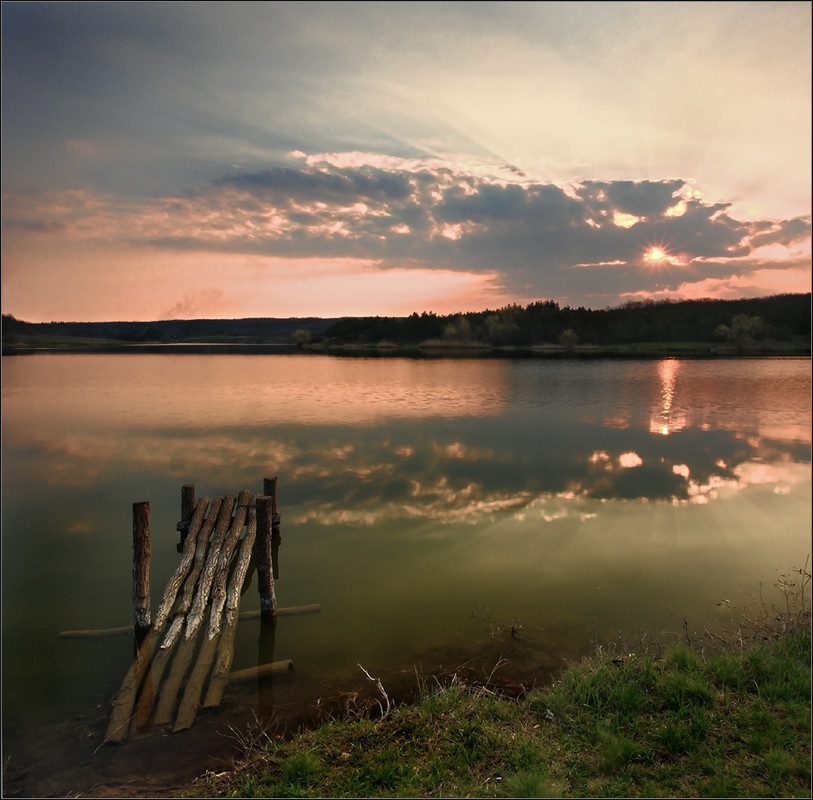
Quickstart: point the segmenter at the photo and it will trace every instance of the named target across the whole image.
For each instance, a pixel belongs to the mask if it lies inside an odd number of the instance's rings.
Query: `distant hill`
[[[429,343],[439,347],[480,345],[491,348],[599,348],[710,343],[732,351],[757,350],[780,352],[809,352],[811,333],[811,293],[736,300],[701,300],[627,303],[615,308],[597,310],[559,306],[555,301],[536,301],[525,306],[511,305],[493,310],[445,315],[423,312],[404,317],[346,317],[330,319],[316,317],[173,320],[145,322],[65,322],[29,323],[4,314],[2,320],[3,352],[12,352],[36,346],[69,348],[143,344],[179,344],[286,345],[330,347],[388,345],[403,349]]]
[[[297,331],[307,330],[312,337],[320,337],[335,320],[311,317],[295,318],[194,319],[190,320],[170,320],[146,322],[65,322],[31,323],[19,320],[9,315],[2,315],[2,340],[4,346],[54,342],[68,345],[86,343],[162,344],[207,343],[252,344],[292,344]]]

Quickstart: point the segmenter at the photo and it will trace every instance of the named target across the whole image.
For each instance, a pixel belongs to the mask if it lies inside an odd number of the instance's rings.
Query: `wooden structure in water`
[[[136,643],[134,660],[112,702],[112,710],[104,742],[121,743],[133,732],[171,724],[173,732],[190,728],[199,709],[218,706],[229,681],[282,673],[293,669],[291,661],[272,662],[233,674],[231,668],[240,601],[251,567],[256,568],[260,598],[260,615],[265,625],[274,625],[278,613],[306,613],[319,610],[319,606],[277,609],[274,580],[278,575],[278,552],[281,539],[276,494],[277,478],[264,479],[263,493],[254,495],[248,490],[211,499],[204,497],[195,501],[193,485],[182,487],[182,519],[178,524],[180,561],[168,584],[153,618],[150,607],[149,568],[150,550],[149,503],[136,503],[133,507],[133,603]],[[60,633],[64,636],[91,632]]]

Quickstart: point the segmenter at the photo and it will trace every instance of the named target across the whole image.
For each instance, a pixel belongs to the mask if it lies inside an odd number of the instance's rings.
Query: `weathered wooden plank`
[[[194,656],[197,645],[196,637],[188,638],[182,637],[175,647],[169,674],[159,689],[158,698],[155,715],[155,725],[166,725],[171,722],[177,705],[179,688]]]
[[[155,630],[150,630],[139,647],[138,651],[117,693],[112,700],[112,710],[103,742],[119,743],[126,738],[133,715],[133,709],[138,690],[149,668],[157,637]]]
[[[204,567],[198,582],[198,586],[192,606],[187,615],[184,637],[188,639],[194,636],[202,622],[204,611],[209,602],[211,589],[223,544],[231,522],[235,501],[234,495],[229,494],[224,497],[223,504],[207,555]]]
[[[112,702],[112,710],[104,741],[117,743],[126,738],[133,715],[133,709],[139,690],[147,674],[150,670],[154,681],[156,674],[155,666],[152,662],[154,653],[167,618],[163,610],[174,603],[174,595],[169,585],[162,599],[156,621],[141,643],[132,664]],[[209,501],[203,499],[205,506]]]
[[[240,548],[226,597],[225,614],[225,624],[220,638],[218,651],[212,674],[204,701],[204,707],[212,707],[220,704],[223,692],[228,681],[233,656],[234,640],[238,617],[237,610],[239,606],[243,584],[248,570],[256,536],[256,507],[249,509],[246,533]]]
[[[92,638],[107,638],[127,634],[133,635],[133,624],[124,626],[104,629],[82,629],[61,631],[57,635],[57,639]]]
[[[251,501],[251,493],[247,490],[243,490],[238,497],[238,505],[231,525],[220,552],[218,559],[211,592],[211,603],[208,632],[208,637],[212,638],[219,632],[221,623],[221,614],[226,601],[226,585],[229,567],[236,546],[241,532],[245,525]]]
[[[194,599],[199,576],[203,569],[206,557],[208,539],[213,529],[220,519],[223,511],[223,497],[217,497],[212,502],[209,513],[194,542],[194,558],[193,565],[184,583],[181,597],[178,603],[177,613],[161,644],[162,649],[173,648],[186,620],[185,616]],[[226,525],[227,519],[223,519]]]
[[[293,672],[294,668],[292,660],[287,660],[275,661],[270,663],[237,671],[231,673],[229,677],[230,682],[244,682],[269,677],[282,675]]]
[[[226,579],[233,552],[240,534],[244,526],[252,494],[246,489],[239,494],[234,516],[219,553],[212,583],[209,623],[205,638],[197,655],[191,674],[188,679],[179,706],[175,724],[173,728],[174,732],[190,728],[200,706],[203,689],[217,649],[217,643],[221,628],[221,617],[226,598]]]
[[[286,607],[278,607],[276,616],[295,616],[321,612],[322,608],[321,604],[303,604],[305,605]],[[261,617],[263,612],[261,610],[241,611],[238,619],[243,620],[256,619]]]
[[[104,629],[82,629],[61,631],[57,634],[57,638],[62,639],[85,638],[107,638],[134,633],[132,624],[119,627]],[[277,609],[277,616],[295,616],[322,612],[322,604],[303,604],[305,605],[286,607],[280,605]],[[261,610],[241,611],[238,616],[239,620],[250,620],[260,618]]]
[[[115,698],[105,741],[120,741],[140,725],[167,725],[177,707],[173,732],[190,728],[202,703],[206,708],[220,704],[225,686],[231,681],[245,681],[292,672],[292,661],[273,661],[273,652],[264,656],[270,663],[231,673],[237,619],[261,618],[273,621],[277,616],[316,613],[322,608],[316,604],[277,609],[273,580],[277,577],[277,549],[280,541],[275,479],[264,479],[264,494],[252,498],[247,489],[239,494],[236,509],[234,495],[194,502],[194,486],[182,486],[182,538],[178,547],[182,557],[166,588],[153,623],[143,640],[121,687]],[[253,553],[257,553],[261,611],[239,614],[240,601]],[[116,635],[139,627],[137,616],[133,626],[95,630],[62,631],[58,638],[92,638]],[[200,636],[204,612],[209,609],[206,633]],[[136,507],[134,503],[134,545],[136,533]],[[134,602],[135,606],[136,567],[134,561]],[[240,543],[240,533],[245,526],[247,534]],[[208,689],[201,704],[201,696],[208,680]],[[182,699],[178,692],[186,680]],[[167,667],[170,675],[161,681]],[[155,694],[158,703],[152,715]]]
[[[174,605],[178,591],[194,560],[198,535],[204,522],[209,504],[209,498],[203,497],[197,503],[191,517],[179,564],[167,584],[163,598],[156,613],[154,623],[157,628],[162,629]],[[216,515],[219,504],[219,497],[212,509],[212,514]]]
[[[196,635],[200,626],[205,608],[209,601],[211,587],[220,552],[231,522],[235,499],[234,494],[224,495],[203,568],[197,583],[197,587],[191,607],[186,616],[183,639],[177,648],[166,680],[160,688],[155,716],[156,725],[165,725],[171,721],[178,702],[178,692],[194,656],[197,644]],[[162,643],[162,648],[168,649],[167,643]]]

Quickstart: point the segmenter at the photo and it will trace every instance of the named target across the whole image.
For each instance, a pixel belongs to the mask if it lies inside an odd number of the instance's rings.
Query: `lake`
[[[191,774],[202,772],[204,751],[224,763],[234,746],[222,732],[253,714],[263,688],[234,689],[188,733],[147,732],[142,742],[100,747],[112,700],[132,659],[133,637],[58,640],[61,630],[114,628],[132,622],[132,503],[151,501],[153,609],[176,565],[181,485],[194,484],[198,497],[261,490],[263,478],[277,476],[282,538],[276,594],[281,606],[320,603],[321,613],[278,620],[273,643],[275,658],[294,660],[294,677],[275,685],[276,721],[288,726],[322,700],[376,694],[358,666],[392,686],[401,677],[490,668],[528,685],[550,679],[551,671],[597,647],[626,649],[641,641],[705,640],[707,628],[734,626],[762,600],[776,602],[776,581],[804,565],[811,549],[811,363],[806,357],[678,360],[343,357],[310,354],[41,354],[2,359],[2,638],[4,782],[20,793],[82,791],[132,774],[157,783],[182,760]],[[261,623],[247,619],[239,626],[233,669],[257,665]],[[244,594],[241,609],[260,608],[255,585]]]

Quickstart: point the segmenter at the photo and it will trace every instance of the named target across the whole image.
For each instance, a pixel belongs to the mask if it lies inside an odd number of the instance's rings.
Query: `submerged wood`
[[[133,625],[127,625],[119,627],[104,629],[83,629],[62,631],[57,634],[57,638],[63,639],[80,638],[104,638],[133,633]],[[305,604],[300,606],[282,607],[277,607],[277,616],[295,616],[321,612],[322,608],[321,604]],[[261,610],[239,612],[239,620],[248,620],[260,618]]]
[[[242,682],[275,676],[280,676],[288,673],[292,673],[294,669],[293,661],[289,659],[269,663],[233,672],[229,676],[230,681],[234,683]]]
[[[62,631],[57,634],[57,639],[90,638],[106,638],[126,634],[132,634],[134,629],[132,624],[115,628],[99,629],[83,629]]]
[[[196,637],[191,638],[182,638],[175,648],[169,673],[166,680],[162,685],[159,692],[155,715],[155,723],[160,726],[170,723],[176,708],[179,689],[195,654],[197,647]]]
[[[150,665],[152,655],[156,642],[156,632],[152,629],[146,635],[117,693],[112,700],[112,711],[103,742],[119,743],[126,738],[129,728],[137,693]]]
[[[191,673],[187,682],[179,705],[173,732],[189,729],[192,725],[201,703],[203,688],[216,652],[220,633],[212,637],[206,637],[203,642],[198,653]]]
[[[120,627],[104,629],[82,629],[62,631],[57,634],[57,638],[63,639],[80,638],[104,638],[134,633],[132,624]],[[300,606],[282,607],[277,607],[277,616],[295,616],[321,612],[322,608],[321,604],[305,604]],[[261,610],[239,612],[239,620],[248,620],[261,618]]]
[[[322,608],[321,604],[303,604],[305,605],[286,607],[278,607],[276,611],[276,616],[295,616],[321,612]],[[263,613],[261,610],[248,611],[240,612],[239,619],[244,620],[260,618]]]

